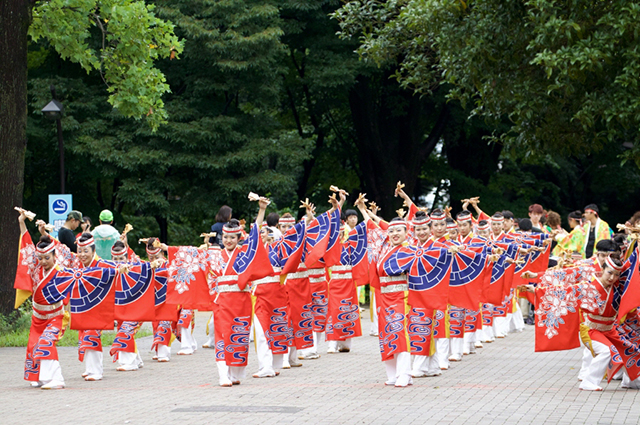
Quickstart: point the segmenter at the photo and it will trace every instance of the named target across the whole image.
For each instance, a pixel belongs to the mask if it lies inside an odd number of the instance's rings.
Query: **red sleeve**
[[[37,260],[35,254],[35,246],[28,231],[20,236],[20,239],[18,261],[16,275],[14,283],[14,289],[19,289],[31,292],[33,289],[33,282],[31,276],[31,270],[34,270],[37,265]]]

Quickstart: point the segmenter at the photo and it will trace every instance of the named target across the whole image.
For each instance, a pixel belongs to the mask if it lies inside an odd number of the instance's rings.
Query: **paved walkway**
[[[223,388],[217,386],[218,379],[213,350],[200,348],[193,356],[177,356],[179,343],[174,343],[171,363],[160,364],[151,360],[151,337],[141,338],[138,343],[146,366],[137,372],[116,372],[105,348],[105,376],[101,382],[86,382],[80,377],[84,367],[78,362],[76,348],[61,347],[59,351],[67,388],[59,391],[32,389],[22,378],[24,348],[0,348],[0,424],[15,424],[209,424],[222,421],[232,424],[260,424],[275,423],[320,424],[360,423],[367,424],[476,424],[585,424],[621,424],[640,423],[640,391],[620,389],[618,380],[604,386],[605,392],[591,393],[578,390],[577,374],[580,366],[581,350],[535,354],[533,348],[533,328],[528,325],[523,333],[510,335],[478,350],[478,354],[467,356],[440,377],[415,379],[412,387],[402,389],[384,386],[385,372],[379,359],[377,338],[366,336],[355,339],[351,353],[323,355],[317,360],[304,361],[304,367],[285,371],[277,378],[245,379],[239,387]],[[205,341],[204,331],[207,315],[198,313],[196,327],[196,338],[200,345]],[[257,371],[257,360],[252,346],[247,375]],[[366,316],[362,329],[369,330],[369,323]],[[320,346],[323,354],[327,351],[324,341]]]

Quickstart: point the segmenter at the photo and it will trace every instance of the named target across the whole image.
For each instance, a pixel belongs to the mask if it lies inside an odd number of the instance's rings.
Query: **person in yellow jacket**
[[[599,210],[596,204],[588,204],[584,210],[584,243],[582,253],[584,258],[591,258],[595,252],[595,246],[600,240],[609,239],[613,236],[613,232],[607,223],[599,217]]]

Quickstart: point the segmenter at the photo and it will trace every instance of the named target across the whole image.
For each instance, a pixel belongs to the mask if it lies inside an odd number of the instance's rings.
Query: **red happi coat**
[[[219,293],[215,301],[216,307],[214,311],[214,335],[216,343],[216,361],[224,361],[229,366],[246,366],[248,358],[249,332],[250,332],[252,307],[250,294],[247,290],[240,292],[229,292]],[[232,251],[222,250],[221,254],[223,263],[221,273],[217,279],[218,285],[238,285],[238,276],[232,266],[241,250],[237,247]]]
[[[269,348],[273,354],[284,354],[293,342],[293,330],[290,325],[289,310],[289,303],[286,291],[282,284],[280,275],[281,265],[276,242],[269,247],[269,257],[272,267],[272,271],[268,277],[252,282],[253,292],[255,296],[254,313],[264,332]]]
[[[392,282],[384,282],[385,278],[389,277],[384,266],[385,262],[391,258],[393,254],[400,250],[403,246],[386,246],[379,255],[377,273],[379,278],[380,292],[377,299],[378,305],[378,325],[381,357],[383,361],[392,359],[396,354],[409,351],[409,337],[407,331],[408,323],[407,314],[409,310],[408,298],[409,294],[408,290],[384,293],[386,287],[406,283],[406,279]]]
[[[83,362],[86,350],[102,351],[101,332],[102,329],[113,329],[113,323],[115,319],[114,311],[115,299],[115,286],[112,287],[104,301],[100,303],[99,310],[93,309],[87,313],[71,314],[71,329],[77,329],[79,342],[78,349],[78,358],[80,362]],[[104,261],[94,254],[94,257],[87,268],[93,268],[97,267],[108,268],[115,268],[115,263]],[[80,264],[79,268],[85,268],[78,258],[76,264]],[[82,296],[79,292],[76,296]]]
[[[174,247],[170,246],[168,249],[168,256],[167,269],[168,275],[166,304],[177,306],[179,305],[183,308],[192,309],[196,309],[202,311],[212,311],[213,296],[211,296],[208,278],[211,268],[209,263],[210,259],[209,254],[207,250],[186,246],[180,246]]]
[[[599,279],[595,277],[588,283],[582,285],[582,297],[580,305],[585,317],[585,323],[589,328],[589,335],[592,340],[606,345],[611,349],[612,362],[615,366],[608,371],[608,380],[610,381],[619,369],[624,366],[631,380],[637,379],[640,374],[640,347],[631,340],[621,338],[616,325],[618,314],[617,307],[614,302],[614,292],[616,288],[605,289]]]
[[[253,226],[247,239],[241,248],[237,247],[232,251],[222,250],[220,269],[215,271],[216,290],[218,294],[215,300],[214,317],[214,335],[216,343],[216,361],[225,361],[228,366],[240,367],[247,366],[249,337],[252,317],[252,306],[248,281],[261,279],[273,273],[266,250],[260,239],[257,226]]]
[[[357,292],[353,274],[353,264],[366,264],[365,258],[367,247],[366,223],[361,222],[350,232],[346,241],[342,245],[340,265],[332,267],[331,278],[329,285],[329,300],[326,336],[326,340],[344,340],[362,335]]]
[[[312,325],[313,332],[324,332],[326,327],[328,298],[328,282],[326,268],[338,264],[340,260],[341,246],[339,238],[340,218],[340,210],[336,210],[331,214],[327,211],[316,218],[308,225],[305,237],[305,264],[308,269],[310,290],[312,299],[311,306],[311,313],[313,318]]]
[[[24,379],[28,381],[39,381],[41,360],[58,360],[56,344],[64,333],[63,323],[63,299],[54,302],[43,293],[47,286],[56,276],[61,267],[56,265],[47,272],[38,264],[35,247],[28,232],[21,235],[20,247],[16,277],[13,288],[31,292],[33,301],[32,305],[33,311],[27,348],[24,370]]]

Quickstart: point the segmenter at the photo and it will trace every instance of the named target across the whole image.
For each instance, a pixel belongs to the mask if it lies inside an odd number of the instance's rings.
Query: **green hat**
[[[81,212],[76,210],[72,210],[67,216],[67,220],[74,219],[81,221],[82,221],[82,214]]]
[[[109,222],[113,221],[113,215],[111,211],[107,210],[103,210],[100,214],[99,216],[99,220],[103,222]]]

